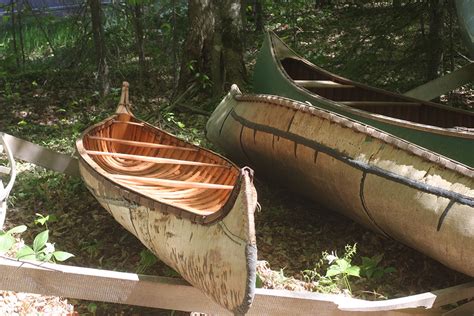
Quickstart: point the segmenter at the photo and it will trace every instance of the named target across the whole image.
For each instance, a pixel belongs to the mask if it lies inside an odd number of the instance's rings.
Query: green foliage
[[[386,267],[386,268],[379,266],[379,265],[383,258],[383,254],[379,254],[372,257],[362,257],[362,263],[360,272],[361,276],[365,277],[369,279],[373,279],[378,280],[383,278],[387,274],[396,272],[396,269],[393,267]]]
[[[136,272],[142,274],[146,272],[149,268],[156,264],[158,260],[157,259],[155,255],[150,251],[147,249],[140,251],[140,259]]]
[[[13,228],[5,232],[4,231],[0,231],[0,254],[3,254],[7,252],[12,248],[16,241],[14,237],[11,235],[16,234],[20,234],[26,231],[27,227],[25,225],[21,225]]]
[[[16,258],[20,260],[35,260],[45,262],[49,262],[64,261],[74,256],[73,254],[67,252],[56,250],[54,244],[48,242],[49,238],[49,230],[44,230],[36,235],[31,246],[20,243],[20,247],[16,253]],[[27,226],[21,225],[13,228],[5,232],[3,231],[0,232],[0,254],[4,254],[12,250],[13,247],[17,242],[13,235],[14,234],[21,234],[27,230]],[[46,222],[52,218],[48,216],[41,216],[38,223],[41,225],[46,225]]]

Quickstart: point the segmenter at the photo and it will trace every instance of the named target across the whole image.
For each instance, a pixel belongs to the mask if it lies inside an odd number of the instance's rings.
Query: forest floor
[[[464,275],[451,270],[437,262],[395,241],[383,237],[338,214],[259,178],[257,173],[256,185],[262,210],[255,214],[259,260],[266,261],[273,271],[271,279],[261,271],[263,283],[266,287],[292,289],[307,288],[308,274],[302,271],[314,269],[324,276],[328,263],[320,264],[324,253],[336,253],[342,258],[346,246],[358,245],[351,264],[361,266],[363,257],[384,256],[378,266],[385,268],[393,267],[396,271],[384,274],[379,279],[363,277],[350,279],[353,296],[366,299],[382,299],[400,297],[445,288],[472,280]],[[27,242],[31,242],[36,234],[44,228],[34,224],[36,213],[57,217],[49,223],[50,241],[55,243],[57,249],[75,254],[66,264],[95,268],[141,273],[180,278],[177,273],[160,262],[155,262],[142,244],[115,221],[87,191],[81,180],[53,172],[25,163],[19,163],[19,173],[11,198],[5,226],[9,228],[24,224],[30,228],[21,236]],[[114,91],[108,99],[101,101],[86,80],[70,79],[63,75],[44,82],[30,76],[12,79],[4,84],[10,86],[10,94],[0,95],[0,116],[0,130],[62,152],[72,153],[75,139],[82,130],[112,113],[118,100],[118,91]],[[208,117],[189,113],[158,115],[160,105],[167,101],[165,98],[144,100],[138,90],[131,86],[131,96],[137,116],[197,144],[215,149],[204,137],[204,125]],[[174,312],[130,306],[68,299],[67,303],[74,305],[74,309],[81,314],[169,315]],[[327,286],[309,287],[314,290],[338,293],[347,293],[341,282],[335,281]],[[0,293],[0,302],[9,295]]]

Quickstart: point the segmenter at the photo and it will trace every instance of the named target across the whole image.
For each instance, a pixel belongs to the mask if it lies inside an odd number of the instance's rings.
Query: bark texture
[[[204,75],[210,78],[213,84],[213,95],[219,95],[233,83],[242,84],[246,81],[246,72],[243,57],[244,47],[243,43],[242,0],[189,0],[188,11],[189,30],[184,46],[177,92],[181,93],[187,90],[188,86],[197,80],[202,80]]]

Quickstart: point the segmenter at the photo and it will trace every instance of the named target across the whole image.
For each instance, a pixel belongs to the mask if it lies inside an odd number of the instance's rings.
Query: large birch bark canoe
[[[130,110],[128,98],[128,84],[124,83],[120,102],[116,114],[97,124],[86,129],[76,143],[81,175],[89,190],[113,217],[165,263],[181,274],[185,280],[201,290],[216,302],[236,314],[245,314],[253,300],[256,274],[255,267],[257,256],[254,222],[254,213],[257,203],[252,172],[249,168],[240,169],[228,160],[208,150],[192,145],[134,117]]]
[[[301,101],[310,101],[313,106],[330,110],[361,122],[375,127],[462,163],[470,167],[474,167],[474,112],[459,109],[413,98],[368,86],[333,74],[311,63],[298,55],[273,33],[268,33],[265,39],[256,64],[254,75],[254,92],[282,96]]]
[[[242,95],[235,84],[229,93],[212,114],[207,124],[207,137],[232,157],[235,161],[249,164],[261,175],[276,180],[295,192],[305,195],[319,204],[342,213],[377,232],[406,244],[458,271],[474,277],[474,169],[368,125],[360,123],[333,112],[317,108],[309,104],[271,95]]]

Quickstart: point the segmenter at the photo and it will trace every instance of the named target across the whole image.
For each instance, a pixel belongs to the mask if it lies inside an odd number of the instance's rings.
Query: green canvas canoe
[[[285,96],[292,99],[309,102],[312,106],[329,110],[372,126],[426,148],[466,166],[474,167],[474,112],[467,111],[416,99],[358,83],[331,73],[311,63],[298,55],[273,33],[269,32],[265,39],[260,53],[258,57],[254,75],[254,92]]]
[[[456,0],[456,6],[459,26],[464,39],[464,43],[469,50],[471,57],[474,58],[474,0]]]

